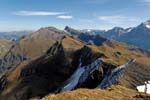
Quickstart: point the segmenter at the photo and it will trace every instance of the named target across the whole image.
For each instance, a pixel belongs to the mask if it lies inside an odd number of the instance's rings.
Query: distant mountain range
[[[64,30],[68,32],[71,36],[78,38],[83,41],[87,43],[91,43],[89,44],[93,43],[92,44],[100,45],[105,41],[108,39],[102,37],[100,34],[101,33],[105,32],[104,31],[96,30],[86,30],[88,31],[84,30],[76,30],[67,26],[66,26]]]
[[[128,43],[129,44],[131,44],[142,48],[149,49],[150,49],[150,43],[149,45],[150,41],[150,20],[147,21],[143,23],[142,23],[136,27],[132,28],[125,29],[117,27],[112,29],[113,30],[110,30],[103,34],[103,36],[107,38],[116,40]]]
[[[98,34],[106,38],[115,40],[127,43],[131,45],[133,45],[137,46],[141,48],[148,49],[150,49],[150,43],[149,45],[150,41],[150,20],[146,20],[148,21],[142,23],[136,27],[131,28],[127,28],[125,29],[121,27],[114,27],[114,28],[107,31],[99,30],[88,30],[90,29],[85,30],[81,30],[80,32],[88,34],[96,35]]]
[[[121,27],[115,27],[112,29],[106,31],[104,30],[85,29],[81,30],[77,30],[72,28],[68,26],[66,26],[64,30],[68,32],[71,36],[77,37],[85,42],[90,43],[88,42],[92,43],[92,42],[96,44],[96,45],[100,45],[101,42],[106,40],[104,39],[106,38],[111,40],[115,40],[127,43],[131,45],[133,45],[142,48],[146,49],[150,49],[150,20],[148,20],[135,27],[130,27],[125,29]],[[30,33],[32,33],[32,31],[13,31],[11,32],[0,32],[0,38],[17,39],[21,38],[21,37]]]
[[[18,39],[25,35],[29,34],[34,31],[11,31],[9,32],[0,32],[0,38],[14,39]]]

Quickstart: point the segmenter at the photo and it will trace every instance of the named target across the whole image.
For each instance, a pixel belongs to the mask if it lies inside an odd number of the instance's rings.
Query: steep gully
[[[74,89],[76,87],[78,83],[83,83],[88,77],[91,73],[97,69],[98,69],[101,64],[101,60],[98,59],[94,61],[94,62],[87,66],[82,67],[82,64],[81,59],[79,65],[77,69],[74,73],[69,79],[66,85],[62,88],[61,92],[68,91]]]
[[[101,67],[103,67],[102,64],[103,66],[103,61],[99,58],[94,61],[90,64],[86,66],[82,66],[82,56],[83,58],[82,54],[79,60],[79,64],[77,69],[76,70],[66,82],[66,85],[65,83],[64,87],[61,88],[60,92],[63,92],[72,90],[76,88],[79,84],[83,84],[87,79],[90,75],[92,73],[97,70]],[[125,68],[131,64],[135,62],[135,58],[134,60],[131,60],[124,64],[118,67],[114,68],[114,69],[110,67],[111,68],[108,68],[106,73],[107,73],[103,78],[99,85],[95,88],[98,88],[103,89],[108,87],[112,85],[117,83],[118,79],[124,75]]]

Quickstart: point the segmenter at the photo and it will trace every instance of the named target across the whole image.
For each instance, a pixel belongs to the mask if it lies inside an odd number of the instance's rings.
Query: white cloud
[[[67,12],[58,12],[44,11],[18,11],[13,13],[14,15],[23,16],[43,16],[56,15],[65,14]]]
[[[150,0],[141,0],[141,2],[150,3]]]
[[[144,5],[148,5],[149,7],[150,3],[150,0],[138,0],[139,3]]]
[[[57,16],[57,18],[62,19],[72,19],[73,17],[73,16],[61,15],[59,16]]]
[[[132,22],[136,22],[139,20],[136,18],[132,18],[124,16],[116,15],[112,16],[99,16],[98,19],[99,20],[106,23],[117,24],[122,24],[124,22],[129,22],[127,21]]]

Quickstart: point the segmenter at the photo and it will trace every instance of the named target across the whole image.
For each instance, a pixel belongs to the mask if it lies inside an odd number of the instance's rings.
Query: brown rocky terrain
[[[113,87],[114,91],[110,92],[111,89],[101,90],[93,90],[83,89],[71,92],[63,93],[55,95],[51,95],[45,98],[49,100],[68,100],[66,98],[70,98],[69,100],[74,100],[75,95],[80,98],[80,96],[85,95],[94,95],[88,100],[95,100],[95,98],[102,99],[101,95],[105,95],[103,99],[109,98],[118,99],[127,98],[136,99],[133,97],[139,94],[134,90],[130,90],[135,88],[136,86],[143,84],[146,80],[150,80],[148,72],[150,71],[150,66],[149,62],[147,62],[150,57],[144,52],[131,49],[132,47],[126,44],[115,41],[107,40],[103,41],[99,47],[93,44],[86,44],[82,41],[75,37],[70,36],[65,32],[52,27],[43,28],[35,32],[30,35],[23,37],[15,43],[10,50],[4,57],[4,62],[3,67],[12,66],[0,77],[0,99],[9,100],[27,100],[35,97],[42,98],[50,93],[59,93],[61,89],[67,82],[70,77],[78,68],[78,67],[82,61],[82,66],[85,70],[92,66],[93,68],[93,62],[98,59],[102,60],[100,66],[99,63],[93,71],[88,73],[84,82],[82,82],[82,78],[80,79],[80,83],[75,86],[73,90],[80,88],[88,88],[93,89],[97,87],[107,75],[111,74],[111,71],[121,65],[125,64],[128,60],[132,59],[136,59],[136,61],[125,69],[124,75],[118,79],[116,84],[122,85],[118,87]],[[122,91],[119,95],[119,88]],[[125,94],[123,94],[123,91],[127,91]],[[143,57],[146,60],[142,61]],[[130,87],[132,89],[126,89]],[[113,94],[118,94],[116,96]],[[86,75],[87,73],[83,73]]]

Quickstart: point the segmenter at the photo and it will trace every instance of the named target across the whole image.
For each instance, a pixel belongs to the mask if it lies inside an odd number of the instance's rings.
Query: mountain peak
[[[41,37],[41,36],[44,36],[44,37],[52,37],[53,35],[54,37],[59,37],[60,35],[58,35],[58,34],[61,34],[61,35],[66,35],[67,33],[65,31],[61,30],[54,27],[53,27],[50,26],[50,27],[43,27],[29,35],[31,35],[31,37],[37,37],[37,36]],[[57,34],[57,35],[56,35]]]
[[[121,27],[115,27],[111,30],[118,33],[122,33],[123,32],[124,34],[125,29]]]
[[[69,26],[65,26],[64,30],[69,29],[67,28],[71,28]]]
[[[68,26],[67,26],[63,29],[72,35],[77,35],[81,33],[79,31],[72,28]]]
[[[146,27],[147,28],[149,28],[150,30],[150,19],[148,20],[147,21],[143,23]]]
[[[115,27],[112,29],[120,29],[124,30],[124,28],[120,27]]]
[[[150,18],[149,20],[145,21],[145,23],[148,22],[150,23]]]
[[[43,27],[38,30],[39,31],[47,31],[45,30],[50,31],[57,31],[55,30],[59,31],[60,30],[54,27],[50,26],[48,27]]]
[[[76,30],[70,27],[71,26],[67,26],[63,29],[67,31],[72,30]]]

